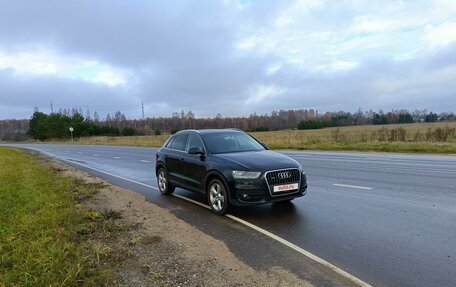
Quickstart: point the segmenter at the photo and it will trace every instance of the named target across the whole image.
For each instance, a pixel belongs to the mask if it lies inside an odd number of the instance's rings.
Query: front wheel
[[[175,187],[170,184],[168,178],[166,170],[163,168],[159,168],[158,172],[157,173],[157,179],[158,187],[160,192],[165,195],[169,195],[173,193],[175,189]]]
[[[221,215],[225,214],[228,210],[230,205],[228,196],[228,192],[223,182],[218,179],[214,179],[210,181],[208,186],[207,193],[208,201],[211,208],[214,213]]]

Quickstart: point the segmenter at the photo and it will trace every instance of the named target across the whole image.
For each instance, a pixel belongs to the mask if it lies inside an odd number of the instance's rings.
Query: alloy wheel
[[[166,194],[167,188],[167,180],[165,172],[163,169],[160,169],[159,173],[158,174],[158,182],[159,188],[161,192],[165,192]]]
[[[215,181],[211,185],[209,189],[209,199],[212,209],[217,212],[221,212],[223,209],[226,203],[225,196],[225,192],[224,188],[219,182]]]

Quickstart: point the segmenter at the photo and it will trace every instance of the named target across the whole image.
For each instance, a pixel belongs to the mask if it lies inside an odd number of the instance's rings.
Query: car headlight
[[[233,174],[234,179],[255,179],[259,177],[261,173],[261,172],[243,171],[232,171],[232,176]]]

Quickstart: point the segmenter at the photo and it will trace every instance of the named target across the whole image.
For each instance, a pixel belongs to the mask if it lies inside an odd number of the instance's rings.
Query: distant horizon
[[[364,113],[372,111],[374,113],[378,113],[382,110],[385,114],[389,112],[396,112],[405,110],[411,113],[411,114],[417,110],[421,112],[427,111],[427,113],[432,112],[438,114],[455,114],[456,112],[450,111],[435,111],[428,109],[416,109],[394,108],[390,110],[386,110],[380,109],[376,110],[371,109],[365,110],[361,108],[361,111]],[[295,110],[293,111],[308,110],[306,111],[314,110],[315,113],[320,116],[326,113],[336,113],[341,112],[354,114],[358,112],[359,108],[353,111],[342,110],[326,111],[321,111],[317,109],[309,108],[297,108],[295,109],[285,109],[282,111],[288,111]],[[101,120],[105,120],[108,114],[112,117],[115,113],[120,111],[123,114],[122,110],[117,110],[103,115],[94,110],[89,110],[92,118],[95,112],[97,112]],[[249,117],[255,113],[255,111],[251,113],[246,115],[223,115],[222,113],[222,118],[236,118]],[[169,115],[157,116],[149,116],[145,114],[145,119],[150,118],[172,118],[174,112],[180,114],[181,112],[173,111]],[[0,121],[7,120],[29,120],[33,115],[34,111],[32,110],[29,117],[19,118],[0,118]],[[216,118],[217,114],[210,116],[199,116],[196,114],[194,114],[194,118],[198,119],[211,118]],[[142,116],[136,117],[129,117],[125,115],[128,120],[142,120]],[[38,111],[47,114],[51,114],[51,108],[47,111],[38,108]],[[269,117],[274,111],[269,112],[260,114],[256,112],[257,116],[264,116],[266,113]],[[54,108],[54,113],[59,113],[59,110],[64,108]],[[86,114],[87,108],[86,110],[82,109],[82,114],[86,119]],[[66,108],[70,111],[74,109],[78,110],[79,108]],[[185,114],[193,111],[188,111],[184,110]],[[275,112],[279,112],[281,110],[275,110]]]

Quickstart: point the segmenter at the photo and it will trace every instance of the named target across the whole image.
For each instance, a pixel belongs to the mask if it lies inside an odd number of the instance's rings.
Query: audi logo
[[[290,172],[279,172],[281,173],[277,173],[279,174],[277,175],[279,179],[286,179],[291,177],[291,176]]]

